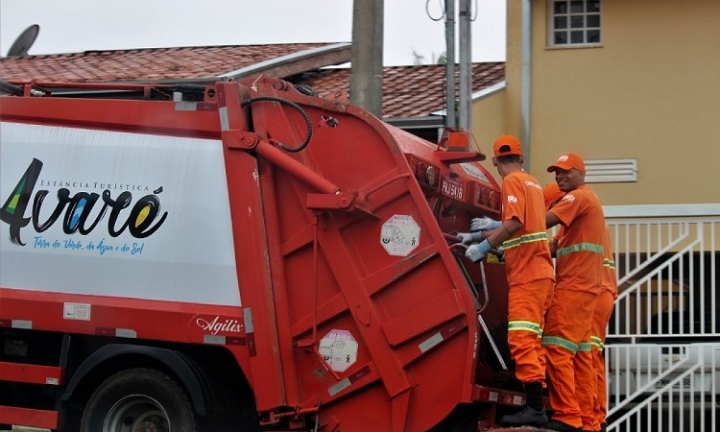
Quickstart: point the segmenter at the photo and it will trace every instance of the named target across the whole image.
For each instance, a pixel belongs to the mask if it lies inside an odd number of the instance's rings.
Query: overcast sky
[[[40,24],[40,32],[29,54],[71,53],[92,50],[108,50],[162,47],[258,44],[298,42],[351,42],[352,16],[352,0],[0,0],[0,55],[4,56],[17,37],[31,24]],[[424,57],[423,63],[430,63],[445,51],[445,24],[442,18],[444,0],[385,0],[384,65],[413,64],[414,52]],[[505,0],[471,0],[476,20],[472,24],[472,62],[505,61]]]

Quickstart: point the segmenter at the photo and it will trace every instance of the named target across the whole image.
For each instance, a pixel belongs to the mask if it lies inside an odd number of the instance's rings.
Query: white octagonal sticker
[[[398,256],[406,256],[412,251],[418,247],[420,239],[420,227],[410,215],[394,215],[384,223],[381,230],[381,244],[387,251],[389,255]]]
[[[358,344],[350,332],[346,330],[333,329],[321,339],[318,351],[325,361],[333,371],[344,372],[357,361]]]

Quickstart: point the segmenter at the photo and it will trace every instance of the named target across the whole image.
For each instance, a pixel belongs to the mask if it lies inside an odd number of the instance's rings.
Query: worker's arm
[[[552,257],[556,257],[557,245],[557,237],[553,237],[549,242],[549,244],[551,255]]]
[[[506,240],[512,237],[523,225],[519,220],[514,218],[503,222],[498,228],[488,232],[483,232],[483,237],[486,237],[481,243],[470,246],[466,251],[465,256],[475,262],[480,261],[490,250],[498,248]]]
[[[493,247],[493,248],[497,248],[505,241],[509,239],[517,233],[524,225],[518,220],[513,218],[503,222],[498,228],[497,228],[484,234],[484,236]]]
[[[561,221],[553,212],[549,211],[547,212],[546,213],[546,228],[550,228],[561,223]]]
[[[546,214],[546,226],[548,230],[552,227],[561,223],[560,219],[552,212],[548,211]],[[558,236],[557,235],[550,239],[549,242],[550,251],[552,257],[556,257],[557,244],[558,240]]]

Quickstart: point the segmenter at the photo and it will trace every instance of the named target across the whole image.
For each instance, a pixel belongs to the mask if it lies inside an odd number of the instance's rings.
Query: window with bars
[[[549,5],[549,46],[556,47],[597,46],[601,44],[601,0],[550,0]]]

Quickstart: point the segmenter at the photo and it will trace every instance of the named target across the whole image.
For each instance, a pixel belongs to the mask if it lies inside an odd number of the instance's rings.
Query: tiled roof
[[[446,65],[417,65],[415,66],[389,66],[383,68],[383,118],[425,117],[446,107]],[[343,97],[349,98],[350,82],[350,69],[322,69],[287,78],[293,83],[310,85],[321,96],[333,96],[339,91]],[[505,80],[505,62],[490,62],[488,63],[476,63],[472,65],[472,92],[475,93]],[[456,66],[456,95],[459,95],[459,68]]]
[[[295,43],[287,44],[189,47],[100,51],[90,51],[81,53],[0,58],[0,79],[7,81],[27,81],[31,79],[48,82],[78,82],[198,79],[216,77],[235,70],[292,53],[330,45],[325,43]]]
[[[285,44],[164,48],[103,51],[91,51],[80,53],[0,58],[0,79],[7,81],[74,82],[157,81],[207,80],[264,62],[304,51],[328,47],[335,44],[325,43],[293,43]],[[444,65],[421,65],[383,67],[383,118],[425,117],[445,108],[446,89]],[[344,97],[349,97],[350,81],[350,70],[346,68],[316,69],[286,78],[294,83],[310,85],[320,96],[331,96],[338,92]],[[473,83],[471,91],[475,92],[504,81],[505,64],[501,62],[477,63],[472,65]],[[456,68],[456,92],[459,88],[457,81],[459,72]]]

